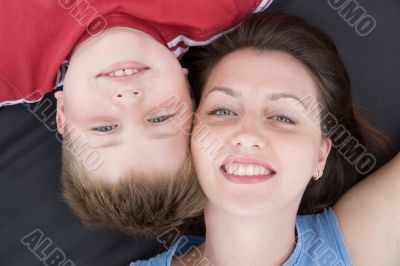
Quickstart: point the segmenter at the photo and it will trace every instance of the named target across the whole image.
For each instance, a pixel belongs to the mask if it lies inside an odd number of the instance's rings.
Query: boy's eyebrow
[[[92,147],[95,148],[105,148],[114,147],[120,145],[121,145],[124,143],[120,140],[113,140],[108,142]],[[150,138],[153,139],[163,139],[177,135],[179,132],[179,130],[175,131],[177,132],[169,133],[165,133],[165,132],[152,135],[151,136]]]
[[[122,141],[118,140],[114,140],[107,142],[103,144],[93,147],[95,148],[107,148],[120,145],[122,144]]]
[[[291,94],[285,93],[274,93],[270,95],[267,95],[267,99],[272,101],[277,100],[283,98],[289,98],[293,99],[297,101],[307,110],[307,108],[305,104],[296,96]],[[233,89],[225,87],[217,87],[219,86],[215,87],[208,92],[205,97],[206,97],[211,93],[217,91],[223,92],[224,93],[235,98],[237,98],[241,97],[241,93]]]
[[[164,132],[160,133],[152,134],[151,137],[153,139],[163,139],[177,135],[180,131],[181,130],[176,130],[175,132],[169,133]]]

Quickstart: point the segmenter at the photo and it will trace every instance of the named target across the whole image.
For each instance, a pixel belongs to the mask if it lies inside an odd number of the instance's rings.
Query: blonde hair
[[[63,145],[62,154],[62,185],[63,195],[67,202],[76,214],[88,227],[117,230],[129,235],[137,234],[154,235],[164,232],[170,228],[182,226],[189,219],[202,214],[205,198],[194,172],[191,156],[187,158],[175,176],[162,176],[150,179],[145,176],[136,176],[132,171],[112,184],[104,182],[102,178],[91,176],[81,161],[77,159],[67,145]]]

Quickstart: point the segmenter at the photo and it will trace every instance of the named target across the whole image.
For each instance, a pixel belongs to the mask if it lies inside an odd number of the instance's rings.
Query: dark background
[[[332,37],[348,70],[352,84],[354,100],[366,110],[366,115],[383,131],[400,141],[400,22],[400,2],[396,0],[375,1],[371,0],[346,0],[350,3],[357,3],[365,10],[366,14],[375,18],[376,25],[373,31],[368,35],[363,37],[358,35],[354,27],[350,26],[340,14],[340,10],[335,10],[330,7],[329,2],[342,2],[342,0],[275,0],[272,5],[272,10],[282,10],[290,14],[299,16],[322,29]]]
[[[155,240],[127,237],[117,233],[105,231],[95,231],[85,228],[71,212],[60,196],[60,144],[55,135],[54,115],[55,105],[50,94],[36,112],[37,118],[30,111],[38,104],[26,106],[20,105],[0,108],[0,258],[0,265],[45,265],[19,241],[24,236],[38,229],[51,240],[51,246],[43,253],[47,254],[58,247],[64,252],[67,258],[74,262],[76,266],[126,265],[131,261],[141,258],[145,258],[160,252],[161,248]],[[376,19],[376,27],[369,35],[362,37],[333,9],[329,5],[327,0],[275,0],[271,8],[285,11],[302,17],[329,33],[335,41],[350,74],[355,100],[365,108],[367,116],[385,132],[400,141],[400,92],[399,88],[400,80],[400,3],[396,0],[375,1],[371,0],[357,0],[367,13]]]

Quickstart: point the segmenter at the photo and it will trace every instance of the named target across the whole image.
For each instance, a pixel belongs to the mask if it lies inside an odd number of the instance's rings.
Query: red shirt
[[[66,59],[75,45],[85,39],[107,28],[118,26],[131,27],[146,32],[165,45],[179,58],[191,45],[203,45],[210,42],[219,34],[238,24],[249,13],[263,11],[273,0],[150,0],[38,0],[22,1],[15,1],[0,1],[0,27],[2,36],[0,43],[0,106],[40,100],[44,94],[52,90],[57,82],[57,73],[64,59]]]

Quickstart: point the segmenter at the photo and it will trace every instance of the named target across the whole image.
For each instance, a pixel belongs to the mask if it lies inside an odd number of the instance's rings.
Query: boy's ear
[[[59,133],[62,134],[64,133],[64,126],[66,121],[64,111],[64,99],[63,91],[58,91],[54,93],[54,97],[56,98],[57,109],[56,118],[57,128]]]
[[[182,68],[183,73],[186,77],[187,76],[189,72],[187,68]]]

